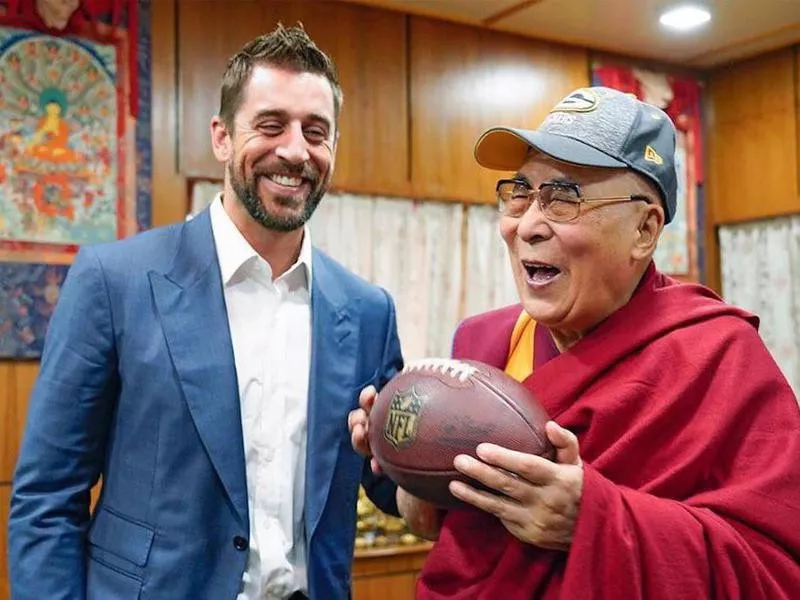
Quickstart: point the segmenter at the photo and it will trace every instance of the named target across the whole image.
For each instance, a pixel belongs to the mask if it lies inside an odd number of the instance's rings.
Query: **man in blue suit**
[[[375,475],[351,447],[346,421],[363,387],[383,384],[402,367],[393,302],[383,290],[364,282],[312,247],[305,224],[327,190],[333,173],[342,95],[334,65],[299,28],[280,28],[247,44],[229,63],[222,82],[220,114],[211,120],[212,151],[225,166],[224,191],[207,210],[185,223],[153,230],[120,242],[83,248],[74,261],[50,326],[15,476],[9,526],[9,555],[12,596],[15,600],[167,600],[346,599],[349,595],[358,483],[383,510],[396,513],[395,485]],[[89,515],[90,490],[102,476],[102,491],[94,513]]]

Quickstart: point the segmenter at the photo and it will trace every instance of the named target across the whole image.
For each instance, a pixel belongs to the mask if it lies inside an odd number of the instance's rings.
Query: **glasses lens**
[[[540,201],[542,209],[546,217],[554,221],[560,222],[573,220],[578,216],[580,208],[580,200],[576,189],[570,186],[554,185],[547,185],[540,188]]]
[[[510,180],[506,180],[499,183],[497,188],[499,204],[502,212],[506,215],[516,217],[520,216],[525,213],[530,205],[531,197],[531,189],[526,183]]]

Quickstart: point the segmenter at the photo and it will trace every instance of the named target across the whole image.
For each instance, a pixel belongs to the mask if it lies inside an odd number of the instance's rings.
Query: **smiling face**
[[[235,115],[233,132],[228,131],[218,116],[211,121],[215,156],[226,164],[226,182],[250,218],[265,228],[273,231],[286,232],[299,229],[308,221],[327,190],[333,173],[336,138],[333,92],[325,76],[262,65],[256,65],[246,86],[242,101]],[[241,228],[244,215],[226,202],[226,209]]]
[[[652,199],[653,203],[637,202],[582,204],[579,218],[565,223],[552,222],[545,217],[535,202],[521,218],[501,217],[500,232],[508,247],[516,284],[521,302],[533,319],[549,327],[561,349],[569,347],[608,316],[627,303],[649,263],[664,222],[663,210],[654,187],[634,172],[625,169],[589,168],[562,163],[537,153],[531,155],[517,175],[535,188],[546,182],[571,182],[579,185],[584,198],[591,198],[642,194]]]

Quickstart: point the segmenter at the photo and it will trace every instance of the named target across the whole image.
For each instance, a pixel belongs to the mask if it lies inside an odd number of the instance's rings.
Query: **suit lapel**
[[[212,463],[243,526],[249,526],[243,439],[237,379],[221,278],[207,209],[182,227],[181,241],[173,264],[168,273],[150,272],[151,286],[171,358],[197,431]]]
[[[312,294],[312,343],[308,414],[306,482],[306,523],[307,539],[311,539],[322,514],[329,492],[346,424],[346,415],[351,406],[339,400],[350,393],[355,364],[357,337],[346,297],[339,282],[329,270],[324,255],[314,251]]]

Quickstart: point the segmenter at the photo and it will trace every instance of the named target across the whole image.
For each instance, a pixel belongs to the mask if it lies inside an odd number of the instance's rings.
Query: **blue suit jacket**
[[[71,269],[50,324],[39,376],[30,401],[29,414],[14,482],[9,525],[9,559],[12,596],[15,600],[236,599],[248,557],[241,540],[249,537],[245,463],[237,379],[222,287],[208,210],[187,223],[158,229],[112,244],[82,248]],[[309,591],[312,599],[339,600],[349,596],[357,490],[362,481],[372,499],[387,511],[394,512],[394,487],[388,480],[373,477],[365,461],[351,450],[346,418],[366,384],[381,385],[402,366],[393,302],[385,292],[353,275],[316,249],[313,254],[311,371],[309,385],[305,513]],[[102,476],[102,493],[93,516],[89,516],[89,489]]]

